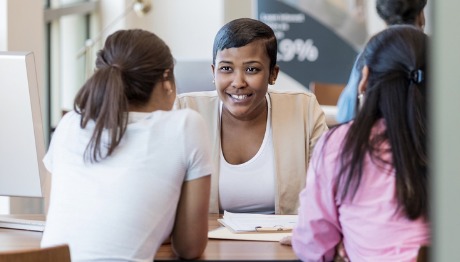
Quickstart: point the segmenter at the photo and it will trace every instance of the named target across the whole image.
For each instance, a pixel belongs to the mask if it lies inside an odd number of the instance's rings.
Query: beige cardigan
[[[275,164],[275,214],[296,214],[299,206],[299,194],[305,186],[308,165],[314,146],[318,139],[327,128],[325,115],[313,94],[302,92],[278,91],[268,90],[271,101],[273,141]],[[206,121],[213,154],[214,171],[211,180],[211,191],[209,213],[219,213],[219,172],[221,144],[220,119],[219,111],[220,101],[216,91],[185,93],[178,96],[175,103],[175,109],[189,108],[199,112]]]

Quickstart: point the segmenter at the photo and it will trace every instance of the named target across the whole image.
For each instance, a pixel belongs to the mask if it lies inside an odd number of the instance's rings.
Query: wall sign
[[[274,31],[278,41],[278,59],[277,63],[282,71],[306,87],[308,87],[311,81],[342,84],[346,84],[358,53],[350,44],[345,41],[326,26],[304,12],[292,6],[276,0],[257,0],[257,19],[269,25]]]

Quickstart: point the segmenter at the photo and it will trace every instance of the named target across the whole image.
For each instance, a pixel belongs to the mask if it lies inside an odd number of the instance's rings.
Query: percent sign
[[[308,61],[313,62],[317,60],[319,55],[319,52],[317,47],[313,45],[313,40],[309,39],[305,40],[299,39],[294,40],[288,39],[282,39],[279,44],[279,49],[280,53],[278,55],[278,60],[288,62],[294,59],[297,54],[298,61],[303,61],[307,60]]]

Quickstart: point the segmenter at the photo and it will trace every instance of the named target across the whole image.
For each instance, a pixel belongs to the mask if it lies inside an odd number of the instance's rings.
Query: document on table
[[[236,233],[253,232],[258,231],[255,229],[259,227],[264,228],[282,228],[291,229],[297,223],[298,219],[298,215],[267,215],[259,214],[233,213],[224,211],[224,215],[222,221],[225,226]]]
[[[225,227],[222,227],[208,232],[208,238],[211,239],[225,239],[236,240],[259,241],[267,241],[276,242],[280,241],[283,237],[290,236],[292,236],[292,233],[256,233],[236,234],[232,233],[229,229]]]

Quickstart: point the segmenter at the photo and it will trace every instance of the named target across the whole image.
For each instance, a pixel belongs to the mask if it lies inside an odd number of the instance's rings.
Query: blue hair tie
[[[411,84],[414,83],[421,83],[424,79],[424,72],[421,70],[413,70],[415,71],[411,71],[409,78],[411,82]]]

